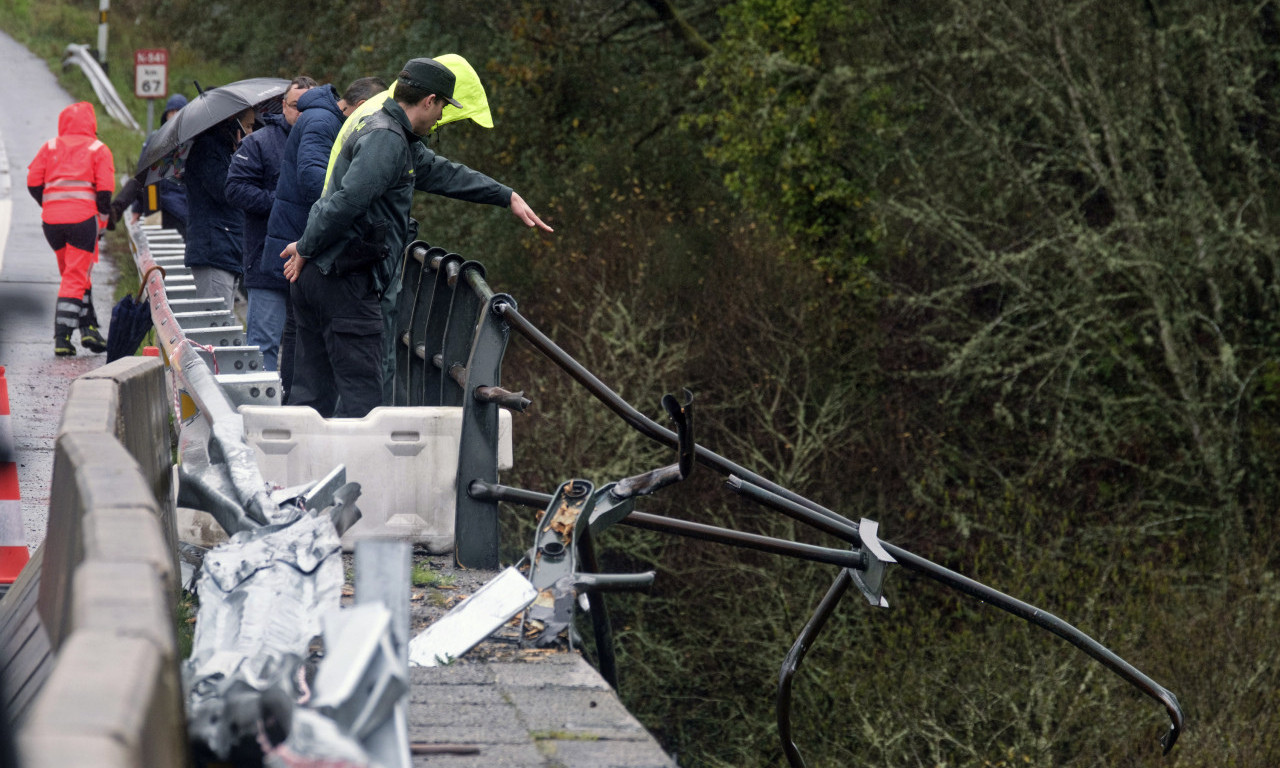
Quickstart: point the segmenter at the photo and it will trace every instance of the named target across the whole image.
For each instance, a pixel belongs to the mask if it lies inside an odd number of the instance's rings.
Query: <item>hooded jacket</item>
[[[187,105],[188,101],[184,94],[177,93],[169,96],[167,100],[161,117],[160,124],[162,125],[168,120],[167,116],[170,111],[179,111]]]
[[[471,202],[509,207],[512,190],[483,174],[437,155],[422,144],[402,107],[393,99],[386,100],[378,111],[360,119],[335,160],[325,195],[311,208],[305,232],[296,245],[300,254],[327,275],[340,255],[358,239],[369,243],[381,232],[381,245],[387,255],[374,272],[379,292],[388,289],[410,230],[410,211],[414,189]]]
[[[345,119],[338,105],[339,96],[331,84],[307,90],[298,100],[299,117],[289,134],[280,165],[280,173],[275,192],[275,201],[268,220],[265,245],[259,252],[258,270],[276,275],[288,285],[283,276],[284,261],[279,255],[288,244],[299,239],[306,226],[308,213],[312,205],[321,195],[330,148]]]
[[[282,158],[291,128],[282,115],[268,114],[262,117],[265,124],[245,138],[235,152],[229,166],[224,190],[229,203],[244,212],[243,244],[244,286],[250,289],[268,289],[283,292],[288,291],[288,282],[280,271],[272,272],[263,269],[263,248],[269,218],[275,199]]]
[[[83,222],[100,214],[104,224],[114,187],[114,164],[110,149],[96,137],[96,116],[93,105],[88,102],[77,102],[63,109],[59,116],[58,135],[41,146],[28,168],[27,185],[31,195],[42,205],[42,222],[49,224],[67,224]]]
[[[224,195],[227,172],[234,149],[234,136],[230,124],[225,122],[197,136],[194,140],[186,162],[183,178],[187,189],[188,217],[184,262],[187,267],[213,267],[237,274],[242,273],[243,212],[229,203]]]

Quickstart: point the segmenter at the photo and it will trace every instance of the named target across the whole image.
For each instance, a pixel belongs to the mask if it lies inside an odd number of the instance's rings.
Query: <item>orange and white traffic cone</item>
[[[12,432],[7,382],[4,366],[0,366],[0,585],[12,585],[30,558],[25,541],[16,458],[16,447]]]

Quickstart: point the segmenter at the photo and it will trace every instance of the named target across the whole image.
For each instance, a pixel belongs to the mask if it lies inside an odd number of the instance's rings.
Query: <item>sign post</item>
[[[99,62],[105,72],[108,66],[107,59],[108,27],[108,15],[110,0],[100,0],[99,7],[98,48],[98,56]]]
[[[137,49],[135,53],[135,97],[147,99],[147,134],[151,133],[154,123],[154,100],[167,97],[167,72],[168,56],[167,49]]]

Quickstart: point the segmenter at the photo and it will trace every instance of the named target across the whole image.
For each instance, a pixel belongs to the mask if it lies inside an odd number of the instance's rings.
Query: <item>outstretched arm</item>
[[[414,145],[415,161],[415,188],[421,191],[470,202],[497,205],[507,205],[515,216],[529,227],[538,227],[548,232],[554,232],[515,191],[486,175],[459,163],[452,162],[419,144]]]

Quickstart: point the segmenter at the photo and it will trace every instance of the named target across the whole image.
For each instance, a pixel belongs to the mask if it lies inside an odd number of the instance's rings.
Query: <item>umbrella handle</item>
[[[141,303],[146,289],[146,285],[153,272],[159,271],[162,279],[166,276],[166,270],[161,266],[157,265],[153,265],[146,270],[142,278],[137,296],[138,303]]]

